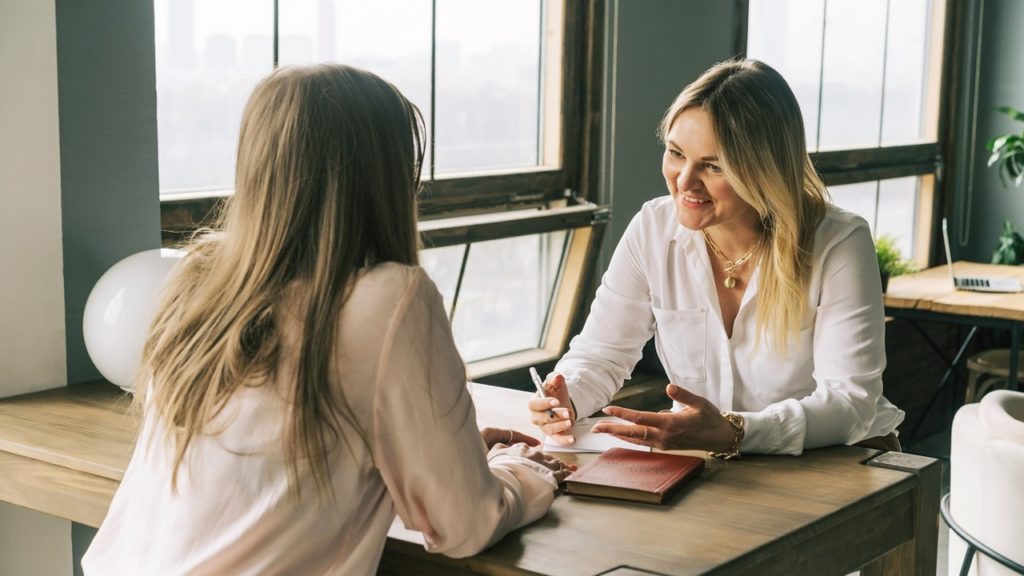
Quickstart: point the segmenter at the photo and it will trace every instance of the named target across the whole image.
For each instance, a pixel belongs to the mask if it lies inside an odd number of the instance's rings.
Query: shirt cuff
[[[805,427],[801,419],[791,417],[783,418],[782,407],[777,404],[758,412],[737,412],[744,420],[745,436],[740,446],[740,453],[779,454],[800,455],[803,450],[805,431]],[[791,401],[788,400],[778,404],[784,404]]]

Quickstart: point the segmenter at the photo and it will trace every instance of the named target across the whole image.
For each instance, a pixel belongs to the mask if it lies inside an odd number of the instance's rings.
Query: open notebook
[[[650,452],[651,447],[630,443],[607,434],[591,432],[591,428],[599,421],[609,421],[628,424],[632,423],[619,418],[607,416],[592,418],[584,418],[577,420],[572,431],[577,441],[571,446],[562,446],[549,438],[545,439],[543,451],[548,452],[604,452],[612,448],[623,448],[631,450]]]
[[[945,252],[950,279],[956,289],[986,292],[994,292],[1003,293],[1024,291],[1024,286],[1017,280],[1013,278],[978,276],[959,276],[955,274],[951,256],[947,225],[947,218],[942,219],[942,232]]]

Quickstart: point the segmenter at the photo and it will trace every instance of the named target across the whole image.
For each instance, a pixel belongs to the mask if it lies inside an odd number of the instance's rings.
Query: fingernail
[[[606,407],[601,409],[604,414],[611,414],[610,407]]]
[[[554,407],[558,406],[559,405],[559,401],[556,399],[551,399],[549,402],[549,406]]]
[[[570,444],[570,445],[575,443],[575,437],[570,436],[568,440],[568,444]]]
[[[566,421],[564,424],[564,428],[567,429],[569,429],[573,427],[573,423],[570,421]]]

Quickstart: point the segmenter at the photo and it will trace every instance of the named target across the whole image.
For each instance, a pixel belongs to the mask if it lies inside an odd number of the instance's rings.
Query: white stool
[[[1005,388],[1009,378],[1010,349],[992,349],[973,355],[967,359],[966,364],[968,371],[968,381],[964,400],[965,404],[978,401],[988,392],[995,388]],[[1018,382],[1024,382],[1024,351],[1018,354]]]
[[[1024,522],[1024,491],[1020,488],[1024,480],[1024,392],[997,390],[987,395],[978,402],[963,406],[957,412],[953,420],[950,462],[950,489],[949,512],[959,527],[976,540],[1016,565],[1012,568],[984,554],[967,556],[968,545],[952,531],[949,536],[948,576],[957,576],[963,566],[961,559],[971,561],[970,575],[985,576],[1020,574],[1019,567],[1024,561]]]

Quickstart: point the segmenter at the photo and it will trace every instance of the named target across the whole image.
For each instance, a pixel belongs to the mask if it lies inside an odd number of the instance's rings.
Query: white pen
[[[530,367],[529,370],[532,380],[541,396],[542,397],[546,397],[544,389],[544,384],[535,367]],[[555,413],[552,408],[548,408],[547,413],[548,417],[552,419],[557,418]]]

